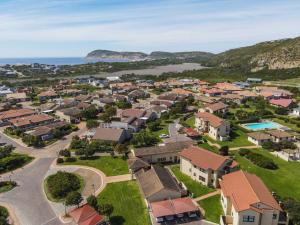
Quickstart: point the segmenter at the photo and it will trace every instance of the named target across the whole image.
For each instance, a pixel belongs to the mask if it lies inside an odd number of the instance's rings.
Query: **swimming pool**
[[[256,130],[273,129],[279,128],[282,127],[280,124],[270,121],[264,121],[266,122],[253,123],[243,124],[241,125],[247,129],[255,131]]]

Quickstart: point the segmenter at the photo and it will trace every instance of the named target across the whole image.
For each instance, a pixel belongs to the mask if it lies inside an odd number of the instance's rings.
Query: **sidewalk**
[[[215,191],[207,194],[193,199],[193,200],[197,202],[211,197],[217,195],[221,193],[220,190],[221,189],[218,189]]]

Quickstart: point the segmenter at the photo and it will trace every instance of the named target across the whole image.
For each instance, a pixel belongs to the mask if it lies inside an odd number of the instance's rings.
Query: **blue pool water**
[[[269,121],[266,122],[254,123],[243,124],[244,127],[250,130],[256,130],[271,129],[275,129],[280,127],[282,126],[277,123]]]

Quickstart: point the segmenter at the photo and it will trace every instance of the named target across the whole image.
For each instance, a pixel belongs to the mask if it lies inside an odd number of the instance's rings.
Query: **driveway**
[[[175,119],[173,123],[169,124],[169,132],[170,138],[168,138],[164,139],[164,142],[167,143],[180,142],[191,141],[191,139],[190,138],[185,136],[184,134],[181,134],[177,131],[180,129],[181,125],[179,123],[179,119]]]

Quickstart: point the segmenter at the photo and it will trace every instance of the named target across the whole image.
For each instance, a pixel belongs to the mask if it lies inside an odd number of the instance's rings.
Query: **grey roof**
[[[146,171],[143,171],[139,173],[137,173],[137,179],[139,183],[145,197],[147,198],[165,189],[167,190],[174,191],[181,193],[181,190],[178,184],[175,179],[170,173],[167,169],[164,168],[159,166],[153,165],[151,169]],[[165,196],[166,199],[170,196]]]
[[[81,110],[75,107],[70,107],[72,108],[66,108],[58,110],[62,112],[66,115],[71,116],[76,116],[80,115],[81,111]]]
[[[129,169],[130,169],[134,172],[138,171],[139,170],[145,168],[150,168],[150,164],[141,159],[136,157],[133,157],[127,160],[127,161]]]
[[[123,129],[109,128],[97,128],[95,133],[92,139],[95,140],[115,141],[119,141],[121,137],[125,131]]]
[[[183,142],[180,142],[168,143],[162,146],[145,147],[141,148],[137,148],[133,150],[136,157],[140,157],[150,155],[154,155],[168,153],[174,153],[179,152],[193,144],[193,142],[191,141],[187,141]]]

